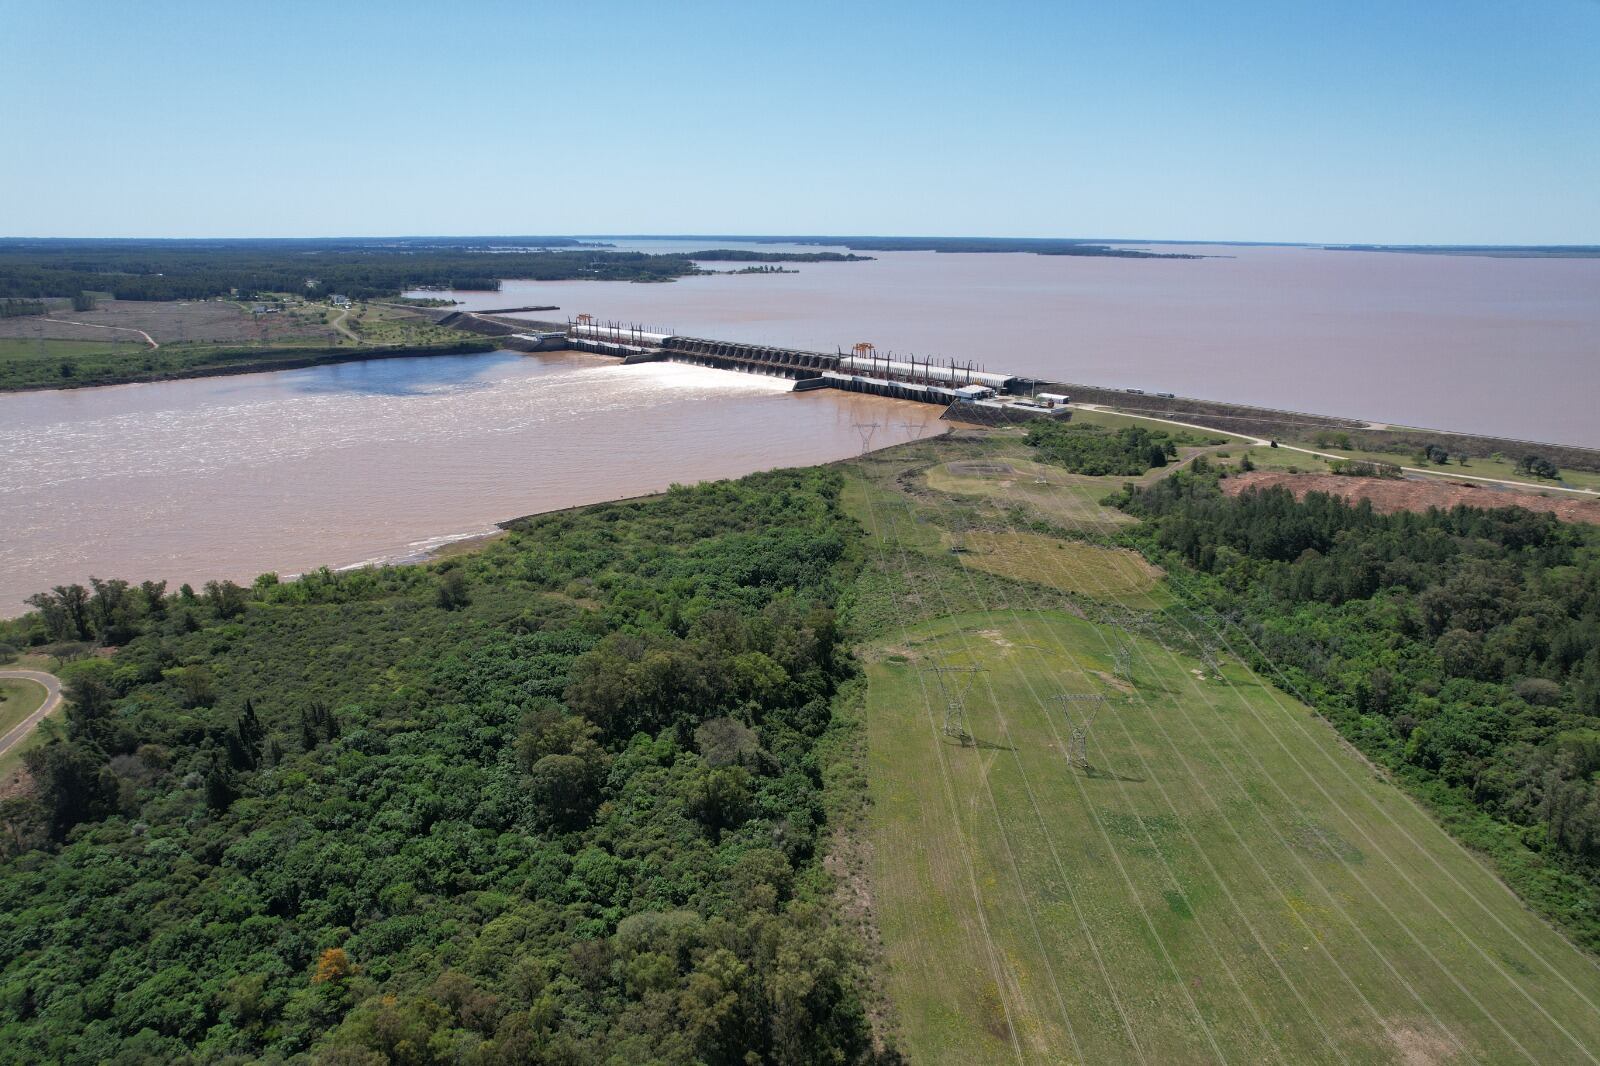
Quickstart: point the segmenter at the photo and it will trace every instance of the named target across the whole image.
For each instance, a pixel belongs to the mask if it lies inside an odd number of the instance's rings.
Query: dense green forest
[[[1177,440],[1167,432],[1136,426],[1127,426],[1114,431],[1092,424],[1036,419],[1028,425],[1026,442],[1037,451],[1039,460],[1061,466],[1074,473],[1097,476],[1114,475],[1134,476],[1153,468],[1164,466],[1177,455]]]
[[[690,259],[702,261],[764,262],[840,262],[869,261],[873,257],[834,252],[781,253],[741,249],[712,249],[687,253]]]
[[[833,610],[885,576],[859,573],[858,528],[839,510],[840,474],[819,469],[781,472],[519,521],[501,542],[444,563],[178,588],[104,580],[38,593],[26,618],[0,624],[0,643],[79,652],[60,670],[70,696],[65,737],[28,753],[36,795],[0,800],[0,1062],[313,1061],[331,1063],[843,1063],[894,1060],[871,1042],[866,943],[842,915],[823,857],[859,802],[854,666]],[[1167,639],[1219,644],[1315,707],[1370,758],[1430,805],[1460,839],[1490,855],[1517,892],[1594,950],[1600,935],[1600,530],[1517,509],[1383,515],[1335,497],[1273,489],[1226,497],[1204,467],[1124,490],[1112,500],[1142,522],[1114,535],[1163,564],[1180,603],[1151,618]],[[1031,441],[1085,465],[1165,461],[1171,437],[1057,425]]]
[[[694,272],[692,261],[682,256],[580,249],[545,250],[544,239],[534,246],[499,247],[507,239],[495,238],[492,245],[473,239],[456,242],[397,240],[392,241],[260,240],[220,241],[124,241],[104,240],[0,241],[0,298],[72,297],[83,290],[105,292],[124,300],[198,299],[234,293],[292,292],[315,298],[339,293],[355,299],[394,296],[408,289],[431,287],[498,288],[498,278],[538,279],[667,280]]]
[[[1517,508],[1378,515],[1369,504],[1311,492],[1299,503],[1286,489],[1250,490],[1231,500],[1218,491],[1215,477],[1181,472],[1148,487],[1124,490],[1120,506],[1146,520],[1129,536],[1168,565],[1197,604],[1245,627],[1233,646],[1270,679],[1303,695],[1364,752],[1424,796],[1462,839],[1495,856],[1502,871],[1521,893],[1593,948],[1600,947],[1600,568],[1600,530]]]
[[[523,521],[485,551],[438,564],[178,589],[103,580],[38,595],[33,615],[0,627],[0,641],[121,644],[116,654],[68,664],[68,736],[28,755],[39,796],[0,806],[0,1063],[283,1060],[309,1051],[326,1063],[842,1063],[872,1061],[854,942],[838,926],[822,864],[852,723],[835,697],[851,672],[831,610],[857,556],[835,471],[789,471]]]
[[[500,278],[548,280],[583,278],[606,280],[665,281],[695,273],[694,259],[773,262],[847,261],[868,258],[837,253],[771,253],[722,249],[686,254],[652,254],[595,248],[567,238],[401,238],[364,240],[0,240],[0,299],[31,300],[47,297],[77,297],[83,292],[106,292],[122,300],[198,299],[222,295],[287,292],[315,298],[339,293],[355,299],[396,296],[410,288],[498,289]]]
[[[1160,253],[1080,239],[1062,238],[926,237],[838,236],[799,235],[795,236],[763,236],[757,237],[733,237],[707,236],[707,240],[752,240],[763,243],[782,243],[844,246],[856,251],[929,251],[953,253],[1026,253],[1056,255],[1136,258],[1199,259],[1203,255],[1182,253]],[[703,235],[689,235],[678,239],[697,239]]]

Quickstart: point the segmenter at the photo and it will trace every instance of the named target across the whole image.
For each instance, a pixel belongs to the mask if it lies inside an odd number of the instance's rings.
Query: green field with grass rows
[[[874,909],[884,942],[882,970],[899,1040],[914,1062],[1325,1062],[1330,1063],[1593,1062],[1600,1053],[1600,968],[1538,917],[1414,803],[1349,749],[1324,721],[1223,653],[1204,658],[1173,649],[1204,635],[1141,629],[1178,623],[1128,608],[1128,593],[1150,579],[1132,553],[1094,549],[1068,536],[1112,528],[1087,507],[1085,486],[1037,486],[1028,479],[990,475],[986,495],[929,473],[951,449],[935,443],[859,462],[845,500],[866,529],[875,566],[903,577],[870,602],[876,637],[865,650]],[[1001,565],[977,552],[941,552],[951,526],[973,525],[967,496],[1014,507],[1016,490],[1030,493],[1029,512],[1060,524],[1065,540],[1037,534],[1005,538]]]

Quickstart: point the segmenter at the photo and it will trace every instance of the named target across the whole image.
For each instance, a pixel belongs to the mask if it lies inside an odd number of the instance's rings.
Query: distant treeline
[[[454,287],[494,290],[500,278],[551,280],[583,278],[658,281],[691,274],[696,268],[687,256],[579,249],[548,251],[550,245],[574,246],[578,242],[553,238],[472,238],[458,239],[423,238],[391,240],[239,240],[222,241],[0,240],[0,300],[75,296],[86,290],[106,292],[122,300],[174,300],[273,292],[293,292],[316,296],[339,293],[358,299],[395,296],[408,289]],[[508,253],[506,247],[528,249]]]
[[[1395,252],[1415,254],[1464,255],[1503,257],[1593,258],[1600,257],[1600,245],[1385,245],[1351,244],[1326,246],[1326,250],[1341,251]]]
[[[999,238],[977,237],[953,238],[865,237],[792,238],[793,243],[843,245],[854,251],[928,251],[954,253],[1009,253],[1026,252],[1045,255],[1088,256],[1133,258],[1204,259],[1198,254],[1160,253],[1071,239],[1045,238]]]
[[[687,258],[703,261],[742,261],[767,263],[774,262],[834,262],[869,261],[874,257],[834,252],[783,253],[727,249],[713,249],[689,253]]]

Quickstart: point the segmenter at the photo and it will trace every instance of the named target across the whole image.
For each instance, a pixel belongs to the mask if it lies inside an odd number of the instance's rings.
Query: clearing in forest
[[[974,531],[960,534],[947,534],[945,540],[961,550],[965,565],[1015,579],[1034,582],[1067,592],[1142,609],[1156,609],[1171,602],[1171,596],[1159,585],[1162,572],[1136,552],[1034,533]]]
[[[1409,800],[1376,778],[1306,709],[1228,669],[1226,682],[1198,680],[1199,663],[1062,613],[1018,609],[956,616],[912,628],[899,655],[869,665],[868,718],[876,899],[892,998],[908,1052],[919,1062],[1359,1062],[1588,1061],[1600,1047],[1600,985],[1594,965],[1528,911]],[[945,699],[933,665],[980,667],[963,703],[970,745],[944,734]],[[1073,732],[1091,707],[1098,711],[1085,733],[1089,769],[1068,764]],[[1131,651],[1131,695],[1105,682],[1123,645]],[[1105,704],[1057,700],[1063,694],[1104,694]]]
[[[1409,798],[1380,778],[1307,708],[1232,661],[1203,661],[1172,649],[1195,644],[1175,614],[1128,613],[1143,635],[1060,609],[1061,590],[1103,603],[1140,574],[1127,552],[1063,550],[1052,536],[1006,536],[1011,583],[980,573],[982,554],[929,551],[947,498],[908,491],[907,466],[950,458],[948,445],[928,442],[859,462],[845,500],[868,531],[870,601],[856,608],[877,629],[865,654],[872,889],[895,1037],[914,1062],[1135,1063],[1600,1063],[1600,967],[1534,914]]]
[[[929,488],[942,493],[1016,501],[1048,508],[1062,524],[1122,525],[1132,520],[1118,511],[1102,506],[1100,501],[1127,479],[1098,478],[1072,474],[1059,467],[1015,457],[995,462],[995,469],[1002,465],[1012,468],[1009,473],[989,473],[982,467],[959,461],[929,467],[924,474]],[[1023,447],[1018,441],[1014,446],[1019,449]]]

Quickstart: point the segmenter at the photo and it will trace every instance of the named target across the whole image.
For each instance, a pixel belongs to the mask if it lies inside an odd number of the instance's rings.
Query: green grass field
[[[1379,462],[1421,469],[1445,479],[1469,476],[1517,481],[1555,490],[1563,487],[1589,489],[1600,489],[1600,473],[1563,469],[1559,481],[1544,480],[1516,472],[1515,459],[1469,458],[1467,466],[1461,466],[1454,462],[1447,465],[1420,463],[1410,453],[1379,452],[1340,448],[1318,448],[1324,451],[1366,461]],[[1310,461],[1310,457],[1301,455],[1300,459]]]
[[[1022,502],[1030,505],[1045,506],[1067,514],[1073,521],[1125,523],[1130,520],[1120,512],[1101,506],[1100,501],[1119,486],[1122,479],[1093,478],[1069,473],[1061,468],[1033,461],[1018,454],[1003,453],[993,461],[999,464],[994,470],[1010,469],[1011,473],[979,473],[970,460],[936,464],[928,467],[923,474],[928,487],[942,493]],[[1025,451],[1019,440],[1011,446],[1017,452]]]
[[[335,312],[321,305],[292,306],[280,314],[252,317],[241,303],[212,301],[117,303],[97,312],[99,318],[131,328],[148,330],[161,344],[153,350],[133,334],[104,331],[106,337],[80,338],[76,334],[90,327],[40,318],[9,320],[6,335],[0,337],[0,390],[67,388],[154,380],[339,361],[414,349],[420,354],[492,350],[493,343],[483,338],[443,328],[405,310],[374,305],[352,310],[346,322],[359,341],[329,327]],[[33,331],[74,331],[70,338],[28,336]]]
[[[0,339],[0,362],[8,361],[69,360],[96,357],[130,357],[147,350],[147,346],[137,341],[86,341],[45,338],[37,339],[4,337]]]
[[[1018,580],[1035,582],[1055,589],[1147,610],[1164,606],[1173,600],[1160,584],[1161,572],[1136,553],[1028,532],[975,532],[948,536],[949,541],[962,547],[962,564]]]
[[[857,463],[845,501],[867,529],[872,562],[886,577],[871,642],[864,650],[874,908],[883,939],[882,972],[899,1042],[914,1062],[1264,1063],[1600,1062],[1600,968],[1534,915],[1406,796],[1382,780],[1307,709],[1227,658],[1211,663],[1172,650],[1173,642],[1090,621],[1051,603],[1054,590],[1071,589],[1092,618],[1095,602],[1114,604],[1140,573],[1124,553],[1059,550],[1048,537],[1008,540],[1008,578],[998,583],[965,555],[936,558],[927,548],[951,513],[944,494],[905,492],[907,469],[949,460],[957,449],[943,441]],[[1075,490],[1028,504],[1068,529],[1090,521]],[[945,735],[948,694],[968,682],[960,721],[974,744]],[[1087,733],[1088,769],[1069,764],[1073,724],[1098,707]],[[979,673],[937,673],[932,667],[979,668]]]
[[[25,679],[0,678],[0,734],[4,734],[38,708],[46,696],[43,686]]]
[[[24,680],[0,679],[0,690],[7,698],[0,706],[0,733],[4,732],[38,708],[46,694],[42,686]],[[59,728],[64,715],[64,703],[50,714],[27,738],[0,757],[0,795],[7,793],[15,775],[22,770],[24,753],[43,744]]]

